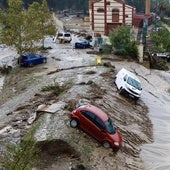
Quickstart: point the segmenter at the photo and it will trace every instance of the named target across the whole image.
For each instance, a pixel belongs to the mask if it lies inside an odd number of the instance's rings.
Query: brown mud
[[[89,70],[89,68],[94,66],[75,68],[77,67],[71,67],[70,72],[80,69],[82,70],[81,76],[89,76],[85,78],[77,83],[74,82],[69,85],[62,94],[62,96],[56,96],[56,93],[48,92],[44,93],[40,91],[34,94],[34,97],[30,100],[26,102],[18,104],[18,107],[8,116],[16,114],[18,117],[22,117],[20,123],[13,119],[8,123],[13,125],[13,129],[20,129],[20,134],[21,138],[29,130],[27,121],[29,118],[29,113],[35,112],[36,108],[43,103],[48,104],[55,103],[61,100],[65,102],[65,110],[63,110],[65,116],[60,116],[58,122],[61,118],[67,124],[59,130],[63,131],[63,137],[60,139],[54,139],[43,142],[38,142],[41,149],[39,160],[35,166],[38,169],[45,169],[52,170],[59,169],[63,170],[68,169],[92,169],[96,170],[100,169],[117,170],[125,169],[134,170],[144,169],[143,163],[140,157],[141,145],[143,144],[152,142],[152,125],[147,113],[148,111],[144,103],[140,99],[136,104],[132,98],[122,96],[117,93],[117,89],[113,82],[113,78],[115,75],[115,70],[112,64],[107,65],[107,67],[102,66],[96,67],[94,72],[93,69]],[[88,103],[94,104],[103,110],[108,114],[122,134],[125,145],[121,150],[115,153],[110,149],[105,149],[97,141],[80,130],[76,130],[69,127],[69,113],[75,108],[79,101],[85,101]],[[8,82],[4,91],[6,99],[1,100],[1,104],[8,100],[11,97],[23,92],[26,88],[33,88],[32,84],[26,83],[21,88],[21,84],[24,84],[21,78],[25,75],[32,75],[30,79],[37,79],[32,74],[37,71],[44,72],[44,66],[41,65],[36,67],[26,69],[20,68],[22,69],[11,76],[7,77]],[[37,113],[37,119],[34,121],[38,121],[40,117],[48,113],[39,112],[41,113]],[[62,75],[68,70],[61,69]],[[97,72],[104,67],[104,71]],[[65,127],[68,134],[65,136]],[[106,59],[105,63],[109,62],[109,59]],[[31,82],[36,84],[37,80]],[[86,90],[86,92],[82,92],[82,89]],[[56,74],[56,72],[52,72],[51,74]],[[53,116],[57,116],[56,112]],[[47,70],[46,73],[50,73]],[[43,74],[47,76],[49,74]],[[17,90],[12,90],[14,88]]]

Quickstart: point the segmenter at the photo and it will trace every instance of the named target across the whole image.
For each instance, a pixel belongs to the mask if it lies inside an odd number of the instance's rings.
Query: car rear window
[[[71,35],[67,33],[63,35],[66,37],[70,37]]]

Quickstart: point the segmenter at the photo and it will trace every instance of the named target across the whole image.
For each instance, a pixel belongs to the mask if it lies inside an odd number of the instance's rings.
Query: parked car
[[[86,132],[86,133],[90,135],[100,142],[106,148],[111,148],[115,151],[118,151],[123,145],[123,141],[121,133],[118,130],[113,124],[111,119],[107,116],[107,114],[100,109],[95,106],[94,106],[90,104],[86,104],[88,105],[84,105],[80,106],[73,111],[70,115],[70,126],[74,128],[79,128]]]
[[[84,39],[83,39],[81,40],[80,40],[76,42],[75,43],[75,48],[83,49],[88,48],[93,48],[93,47],[88,40]]]
[[[70,43],[72,41],[72,37],[71,33],[67,32],[58,32],[55,38],[54,37],[54,41],[55,43],[57,38],[60,42],[61,43]]]
[[[142,89],[140,80],[133,73],[129,71],[124,68],[122,68],[117,74],[115,78],[115,83],[118,89],[120,95],[121,94],[127,94],[131,96],[136,100],[141,96],[141,93]]]
[[[156,27],[151,30],[154,32],[158,32],[162,30],[162,27]]]
[[[170,52],[165,52],[163,53],[152,53],[152,56],[161,58],[166,59],[168,59],[166,60],[170,59]]]
[[[25,66],[25,67],[29,66],[30,67],[34,65],[36,65],[42,63],[46,63],[47,62],[47,58],[44,56],[37,54],[22,54],[24,55],[20,55],[22,56],[18,58],[18,64],[22,65],[20,66]]]

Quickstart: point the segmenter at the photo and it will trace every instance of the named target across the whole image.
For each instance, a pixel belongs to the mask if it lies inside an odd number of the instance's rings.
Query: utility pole
[[[145,4],[146,2],[145,7],[145,13],[146,15],[150,15],[150,0],[146,0]]]

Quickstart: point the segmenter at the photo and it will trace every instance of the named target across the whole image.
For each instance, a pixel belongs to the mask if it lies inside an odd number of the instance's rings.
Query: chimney
[[[145,13],[146,15],[150,15],[150,0],[146,0],[145,4],[146,2],[145,7]]]

